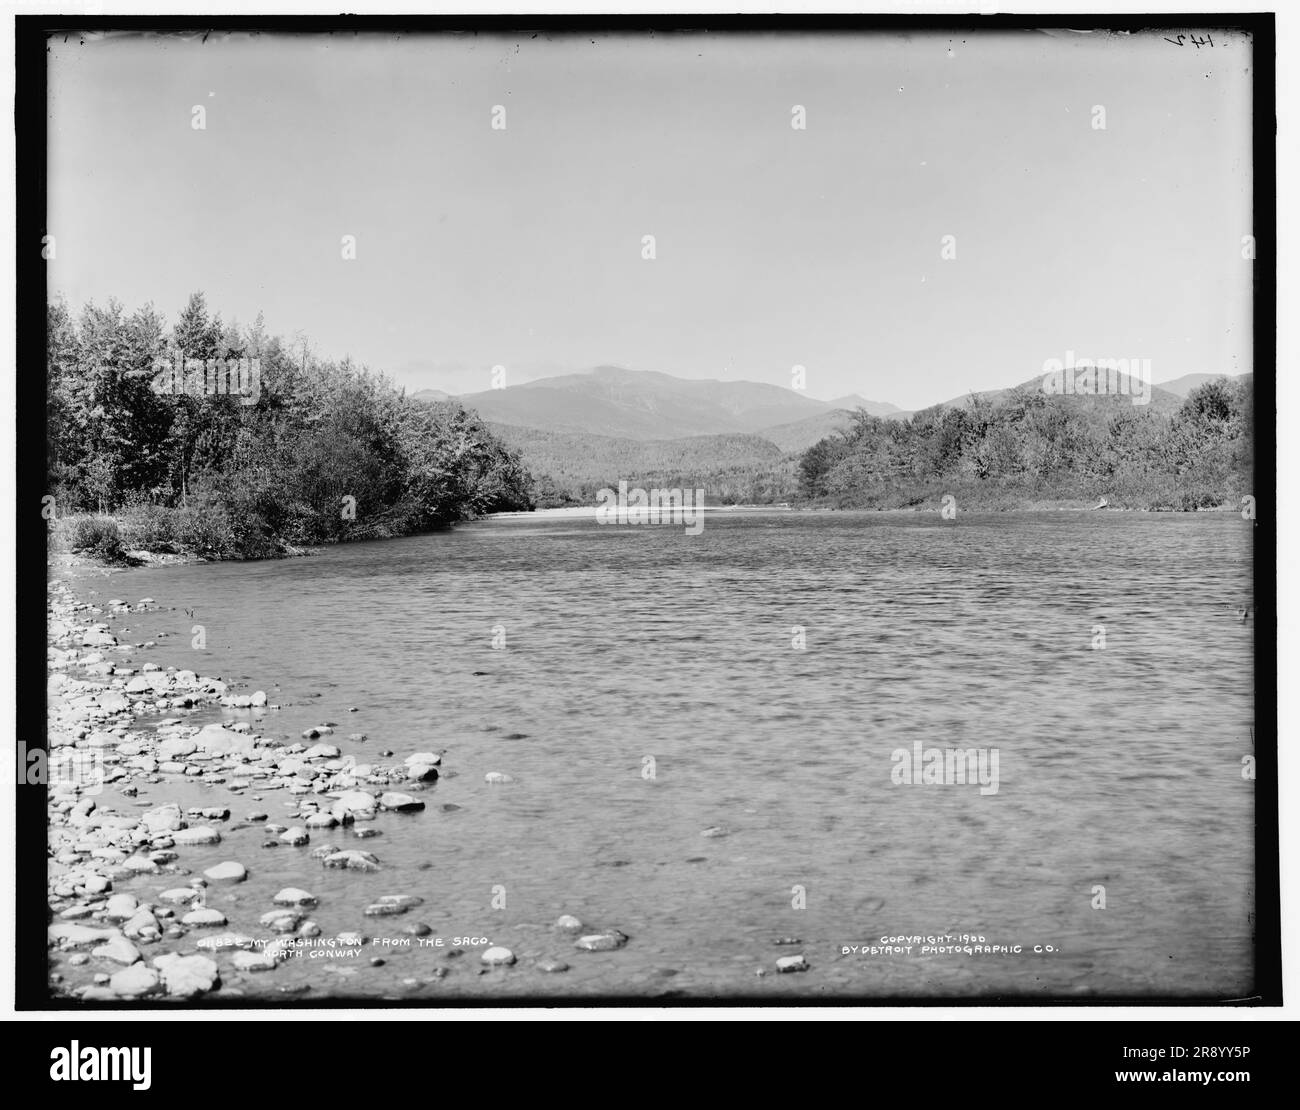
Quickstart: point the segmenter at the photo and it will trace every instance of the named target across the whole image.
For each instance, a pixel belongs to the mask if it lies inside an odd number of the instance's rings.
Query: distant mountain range
[[[666,471],[703,474],[747,466],[789,470],[789,460],[830,435],[849,428],[856,408],[883,419],[904,420],[915,414],[889,403],[869,400],[855,393],[824,402],[784,387],[747,381],[689,380],[660,372],[601,366],[589,371],[544,378],[504,388],[454,396],[432,388],[412,394],[415,400],[434,402],[455,401],[478,412],[507,443],[518,450],[534,475],[597,484]],[[1152,387],[1151,410],[1163,413],[1174,412],[1193,388],[1226,375],[1190,374]],[[1039,388],[1043,376],[1037,375],[1016,386],[974,394],[994,404],[1019,387]],[[1116,398],[1062,396],[1064,404],[1096,406],[1111,404]],[[930,407],[935,408],[970,407],[971,392]]]

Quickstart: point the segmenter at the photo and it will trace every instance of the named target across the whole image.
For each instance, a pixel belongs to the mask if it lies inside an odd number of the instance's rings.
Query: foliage
[[[301,339],[292,345],[266,335],[260,318],[247,329],[210,314],[202,294],[195,293],[170,331],[151,305],[126,317],[120,304],[88,305],[76,320],[61,301],[50,306],[48,323],[47,462],[50,487],[61,513],[121,514],[128,542],[145,549],[196,554],[211,558],[258,558],[282,552],[287,546],[406,534],[493,511],[530,508],[530,478],[520,462],[475,415],[453,404],[431,406],[410,400],[388,380],[350,362],[320,360]],[[157,360],[257,359],[260,390],[250,397],[169,393],[156,391],[154,367]]]
[[[1232,381],[1215,380],[1195,389],[1172,415],[1132,403],[1128,396],[1054,396],[1023,386],[994,401],[972,395],[965,407],[931,408],[904,420],[882,420],[859,410],[849,431],[823,439],[804,453],[798,463],[799,491],[804,498],[844,508],[891,508],[936,503],[948,492],[968,507],[1006,508],[1052,501],[1094,501],[1104,496],[1113,507],[1188,510],[1234,504],[1251,489],[1253,470],[1253,383],[1249,376]]]

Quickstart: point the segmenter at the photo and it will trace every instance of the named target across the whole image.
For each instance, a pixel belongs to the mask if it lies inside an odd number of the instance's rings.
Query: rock
[[[378,871],[380,867],[379,861],[371,853],[358,850],[345,850],[334,853],[323,861],[325,867],[340,868],[368,872]]]
[[[511,783],[515,781],[509,774],[494,771],[486,773],[485,778],[486,783],[495,785]]]
[[[251,695],[250,702],[253,707],[261,707],[266,705],[268,701],[268,697],[264,691],[258,690]]]
[[[193,900],[197,893],[196,889],[192,887],[179,887],[166,890],[159,895],[160,900],[174,905],[187,904]]]
[[[226,728],[218,724],[212,724],[203,728],[193,739],[200,749],[214,755],[222,755],[236,753],[251,753],[254,748],[253,737]]]
[[[409,766],[417,764],[435,767],[440,765],[441,760],[441,756],[432,752],[417,752],[407,757],[404,762]]]
[[[274,896],[273,900],[276,904],[285,905],[298,905],[307,906],[317,904],[318,899],[313,895],[299,888],[287,887],[281,890]]]
[[[405,909],[413,908],[421,905],[425,902],[422,897],[413,895],[383,895],[377,901],[381,903],[393,904],[401,907]]]
[[[261,915],[259,922],[273,932],[282,934],[294,932],[298,927],[302,919],[302,913],[296,909],[282,908]]]
[[[126,696],[116,691],[106,691],[98,695],[96,699],[100,708],[111,713],[126,712],[130,707],[130,703]]]
[[[142,908],[122,925],[123,931],[126,936],[135,939],[156,939],[161,931],[157,918],[147,909]]]
[[[119,997],[135,998],[150,994],[160,989],[160,978],[158,973],[141,962],[115,973],[110,977],[108,985],[113,994]]]
[[[103,944],[120,935],[116,929],[100,929],[74,923],[59,923],[48,926],[47,937],[61,947],[69,948],[82,947],[92,944]]]
[[[154,834],[179,830],[183,825],[182,814],[179,806],[174,804],[167,804],[148,811],[142,815],[141,821],[150,833]]]
[[[413,936],[426,936],[432,933],[432,929],[428,924],[421,922],[413,922],[403,926],[401,933]]]
[[[269,946],[260,950],[252,951],[239,950],[233,953],[232,962],[237,969],[246,972],[254,972],[270,970],[274,970],[278,963],[276,956],[278,952]]]
[[[296,826],[289,829],[279,837],[280,841],[293,846],[306,845],[309,841],[309,835],[305,829]]]
[[[555,928],[561,931],[575,933],[581,931],[583,924],[577,917],[568,914],[560,916],[555,923]]]
[[[810,966],[802,954],[779,958],[776,962],[776,968],[779,973],[804,972],[809,970]]]
[[[187,998],[209,991],[219,982],[218,967],[214,961],[204,956],[183,956],[176,954],[167,954],[156,958],[152,963],[160,972],[164,989],[169,996]]]
[[[124,921],[130,918],[136,913],[138,906],[138,901],[135,896],[125,893],[112,895],[108,900],[105,915],[109,920]]]
[[[92,874],[85,877],[81,883],[81,890],[90,895],[105,893],[111,888],[111,882],[103,876]]]
[[[393,903],[379,902],[366,906],[363,912],[367,916],[383,916],[398,915],[407,912],[407,907]]]
[[[436,781],[439,777],[439,770],[435,766],[423,764],[408,764],[407,769],[407,777],[410,782],[429,782]]]
[[[213,908],[202,908],[193,910],[182,917],[182,924],[189,926],[208,927],[223,926],[227,924],[227,917],[220,911]]]
[[[331,828],[338,825],[339,821],[335,816],[330,813],[322,812],[317,812],[306,818],[305,823],[308,828]]]
[[[562,961],[554,959],[547,958],[538,961],[536,966],[539,971],[546,973],[561,973],[569,970],[571,966]]]
[[[221,839],[220,833],[209,827],[201,826],[179,829],[171,834],[175,844],[179,846],[188,846],[207,845],[219,843]]]
[[[376,798],[368,792],[356,790],[347,790],[339,793],[334,806],[339,807],[346,813],[362,817],[374,817],[378,803]]]
[[[425,809],[425,802],[408,794],[397,792],[384,792],[380,798],[380,804],[383,809],[404,812],[410,812]]]
[[[336,746],[332,744],[317,744],[307,749],[303,754],[303,759],[337,759],[340,755],[340,749]],[[328,733],[333,729],[327,729]]]
[[[130,966],[141,959],[141,954],[135,944],[122,935],[117,935],[98,947],[92,949],[91,955],[97,957]]]
[[[721,826],[711,826],[701,831],[701,836],[707,838],[717,838],[729,835],[729,830]]]
[[[157,749],[157,758],[165,762],[178,760],[197,751],[197,745],[193,740],[185,738],[170,738],[162,742]]]
[[[628,942],[629,938],[619,930],[609,930],[601,933],[582,936],[575,942],[575,948],[587,951],[609,951],[622,948]]]
[[[513,965],[516,961],[516,957],[510,949],[500,946],[493,946],[484,951],[480,958],[483,963],[489,966],[506,966]]]
[[[235,861],[225,861],[203,871],[205,877],[214,882],[235,883],[244,881],[248,875],[247,869],[241,864]]]

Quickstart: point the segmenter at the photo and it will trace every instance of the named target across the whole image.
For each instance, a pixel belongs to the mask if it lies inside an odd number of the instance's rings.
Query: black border
[[[974,998],[776,998],[733,995],[725,998],[664,998],[597,996],[493,999],[252,1001],[220,1000],[191,1005],[75,1002],[49,997],[46,952],[46,819],[44,791],[16,789],[15,1008],[81,1014],[103,1009],[153,1013],[174,1008],[189,1018],[206,1010],[337,1009],[398,1010],[607,1007],[957,1007],[971,1009],[993,1005],[1073,1008],[1282,1004],[1276,690],[1276,151],[1275,18],[1273,13],[1092,14],[954,16],[934,15],[447,15],[231,16],[227,15],[15,16],[16,236],[16,607],[16,739],[46,734],[44,651],[22,650],[44,640],[46,567],[45,524],[39,514],[45,489],[46,389],[45,373],[46,272],[39,245],[46,230],[46,37],[87,31],[338,33],[373,32],[524,34],[743,32],[775,33],[900,31],[978,33],[1049,28],[1137,31],[1227,28],[1252,35],[1255,272],[1254,337],[1256,519],[1254,529],[1256,734],[1255,994],[1246,999],[1122,997],[1053,999],[993,996]]]

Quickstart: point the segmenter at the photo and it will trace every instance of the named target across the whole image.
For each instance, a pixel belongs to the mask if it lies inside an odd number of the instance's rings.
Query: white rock
[[[129,966],[142,958],[137,946],[124,936],[120,935],[112,938],[104,944],[92,949],[92,956],[111,960]]]
[[[180,829],[182,824],[182,813],[180,807],[175,804],[167,804],[148,811],[142,816],[141,820],[150,833],[168,832]]]
[[[489,784],[508,784],[514,781],[513,777],[508,774],[494,771],[495,772],[488,772],[485,776],[485,782]]]
[[[176,954],[169,954],[155,958],[153,964],[160,971],[164,988],[169,996],[187,998],[211,990],[218,980],[218,967],[214,961],[204,956],[183,956]]]
[[[287,887],[279,891],[274,897],[273,902],[282,905],[313,905],[317,903],[317,897],[299,888]]]
[[[801,972],[809,970],[810,966],[802,954],[798,954],[779,958],[776,962],[777,971],[782,973]]]
[[[172,838],[176,845],[182,846],[209,845],[219,843],[221,839],[220,834],[214,829],[204,826],[180,829],[172,833]]]
[[[492,966],[508,966],[516,963],[516,957],[510,949],[502,946],[493,946],[484,951],[480,958],[483,963]]]
[[[130,918],[136,913],[138,906],[138,901],[136,897],[130,894],[121,893],[113,895],[108,899],[105,916],[111,920],[124,921]]]
[[[235,883],[244,881],[247,877],[247,869],[240,863],[233,861],[225,861],[203,871],[206,878],[215,882]]]
[[[199,926],[203,927],[227,925],[227,918],[221,911],[211,908],[200,908],[185,914],[182,918],[182,923],[189,926]]]
[[[112,993],[120,997],[138,997],[152,993],[160,988],[160,978],[158,973],[141,962],[113,974],[110,978],[108,986]]]

